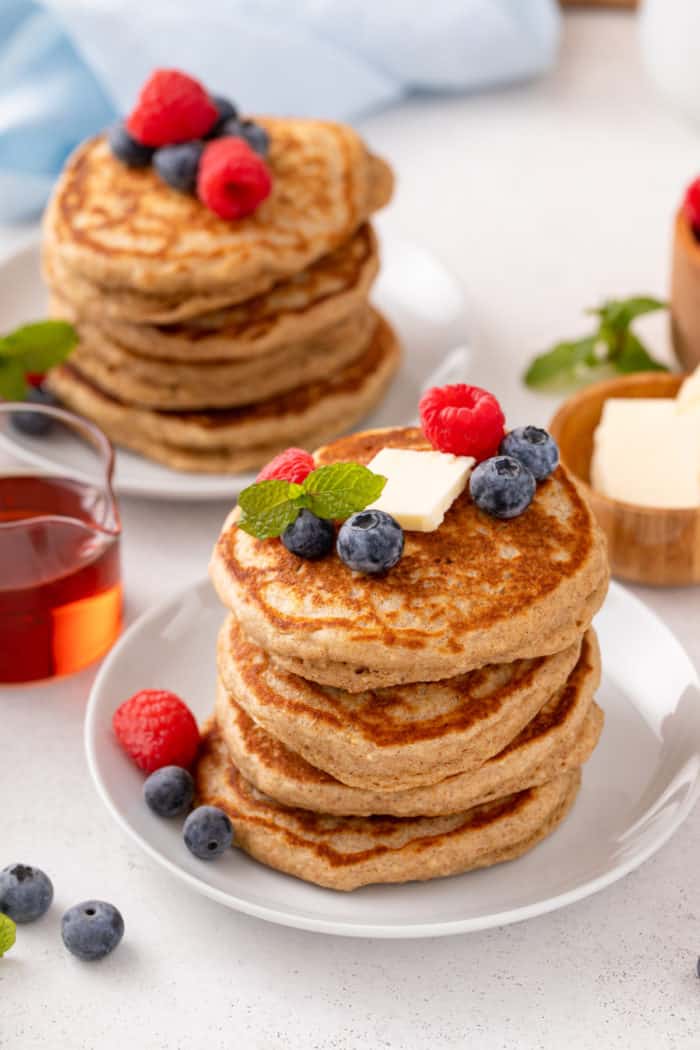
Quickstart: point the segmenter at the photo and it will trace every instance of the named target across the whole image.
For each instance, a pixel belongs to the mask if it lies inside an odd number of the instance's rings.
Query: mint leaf
[[[0,398],[9,401],[21,401],[25,399],[27,391],[27,384],[25,378],[25,370],[20,360],[13,358],[4,358],[0,355]]]
[[[13,357],[20,360],[26,372],[44,372],[65,360],[78,342],[76,330],[69,323],[62,321],[45,321],[25,325],[6,335],[0,342],[0,357]]]
[[[614,366],[618,372],[625,374],[643,371],[668,371],[667,367],[653,358],[638,338],[630,331],[626,331],[623,336],[621,348],[614,360]]]
[[[281,535],[289,524],[293,523],[304,504],[301,485],[278,479],[272,479],[250,485],[239,494],[239,505],[243,513],[239,526],[245,531],[259,539],[266,539]]]
[[[571,383],[575,381],[577,369],[582,365],[597,363],[595,352],[597,340],[594,335],[576,341],[559,343],[550,350],[536,357],[527,370],[524,376],[525,383],[532,388],[546,389],[558,382]]]
[[[15,944],[16,936],[16,927],[14,921],[4,914],[0,913],[0,958]]]
[[[611,300],[604,303],[601,307],[586,311],[599,317],[603,323],[616,330],[626,329],[637,317],[669,307],[668,303],[649,296],[637,296],[622,300]]]
[[[355,512],[363,509],[378,498],[386,484],[386,478],[371,471],[366,467],[352,462],[333,464],[319,468],[308,475],[303,484],[303,489],[307,499],[306,506],[319,517],[329,519],[345,519]]]

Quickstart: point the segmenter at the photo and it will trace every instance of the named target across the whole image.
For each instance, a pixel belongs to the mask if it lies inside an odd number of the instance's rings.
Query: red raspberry
[[[40,387],[43,382],[45,377],[45,373],[29,372],[24,375],[27,383],[34,388]]]
[[[315,469],[315,463],[312,456],[306,451],[300,448],[291,447],[275,457],[261,470],[256,479],[257,482],[274,479],[280,479],[301,484],[310,472]]]
[[[498,402],[492,394],[478,387],[464,384],[456,384],[428,389],[418,403],[423,433],[436,449],[457,455],[472,456],[479,462],[496,454],[504,434],[505,417]]]
[[[175,144],[203,137],[213,126],[219,118],[218,109],[202,85],[195,79],[176,70],[160,69],[153,72],[140,91],[136,105],[126,122],[127,131],[141,144],[153,147]]]
[[[686,191],[683,204],[683,210],[688,221],[696,234],[700,235],[700,178],[696,178],[689,186]]]
[[[201,158],[196,191],[201,201],[221,218],[232,220],[239,219],[252,213],[271,193],[272,182],[269,170],[263,159],[241,138],[226,135],[207,144]]]
[[[197,724],[187,705],[173,693],[164,690],[146,689],[138,692],[119,706],[113,716],[113,729],[122,747],[140,768],[150,773],[166,765],[175,765],[188,768],[196,757],[200,739]]]

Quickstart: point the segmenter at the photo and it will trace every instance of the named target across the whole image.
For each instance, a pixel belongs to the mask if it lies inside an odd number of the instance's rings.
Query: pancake
[[[498,521],[477,509],[466,490],[452,505],[439,529],[430,533],[406,532],[403,558],[390,572],[378,578],[350,572],[335,552],[318,562],[300,560],[275,541],[260,541],[237,528],[234,513],[225,524],[213,554],[210,573],[222,603],[234,613],[248,637],[270,653],[279,664],[317,682],[357,693],[369,688],[449,678],[488,664],[546,655],[570,646],[586,630],[606,593],[609,575],[604,538],[580,486],[562,465],[537,490],[531,506],[520,516],[509,521]],[[349,460],[367,463],[381,447],[429,448],[420,430],[410,428],[367,432],[344,437],[316,453],[318,464]]]
[[[397,883],[446,876],[488,866],[521,856],[553,831],[571,809],[580,785],[579,770],[562,774],[547,783],[450,816],[405,818],[389,817],[336,817],[285,807],[257,791],[232,764],[218,729],[211,729],[204,737],[194,776],[198,803],[218,806],[228,814],[234,826],[236,844],[263,863],[304,880],[332,889],[351,890],[372,883]]]
[[[589,758],[599,739],[604,719],[603,712],[594,701],[581,702],[576,692],[567,687],[550,700],[509,746],[474,772],[456,774],[436,783],[400,791],[385,791],[351,787],[310,764],[255,723],[219,683],[216,720],[231,760],[244,777],[259,791],[287,806],[335,815],[389,815],[402,817],[448,815],[544,783],[565,772],[580,768]]]
[[[400,349],[393,330],[380,318],[367,350],[338,373],[254,405],[208,412],[185,411],[168,412],[131,406],[109,395],[68,363],[51,370],[46,381],[49,388],[67,407],[96,422],[115,443],[143,454],[174,469],[198,472],[236,472],[257,467],[288,446],[295,445],[311,448],[328,437],[355,425],[380,399],[400,364]]]
[[[324,121],[287,118],[262,118],[260,122],[270,134],[269,166],[274,180],[271,195],[252,215],[235,222],[221,219],[193,197],[168,188],[152,168],[131,170],[114,158],[103,135],[84,143],[69,159],[48,206],[44,224],[45,239],[54,258],[59,257],[63,267],[104,288],[135,290],[142,296],[225,295],[228,304],[248,299],[302,270],[346,241],[371,214],[388,202],[394,186],[388,165],[368,152],[358,134],[348,126]]]
[[[287,348],[293,348],[332,328],[364,306],[380,265],[376,238],[370,224],[364,224],[354,235],[335,250],[266,292],[235,306],[227,306],[225,294],[212,309],[200,294],[194,304],[187,299],[176,299],[162,310],[162,324],[135,324],[117,320],[123,311],[123,303],[114,292],[89,283],[61,267],[48,246],[44,250],[45,273],[52,291],[51,314],[76,323],[87,318],[96,321],[107,339],[142,356],[189,362],[247,360]],[[196,316],[190,316],[194,308],[201,310]],[[190,319],[178,322],[178,315]],[[135,310],[137,321],[142,314]]]
[[[436,683],[419,683],[354,694],[323,687],[276,668],[265,651],[247,639],[232,616],[220,632],[217,658],[220,678],[231,697],[258,724],[308,762],[349,786],[390,792],[435,783],[455,773],[473,772],[513,741],[553,695],[563,688],[573,671],[572,691],[584,716],[600,679],[600,656],[593,632],[561,654],[487,667]],[[226,698],[217,705],[217,716],[223,726]]]
[[[307,342],[246,360],[182,362],[142,357],[109,340],[99,325],[84,321],[78,324],[79,342],[71,355],[71,363],[89,380],[108,393],[127,403],[163,410],[227,408],[258,402],[322,379],[342,369],[361,356],[368,344],[377,322],[377,315],[366,306]]]

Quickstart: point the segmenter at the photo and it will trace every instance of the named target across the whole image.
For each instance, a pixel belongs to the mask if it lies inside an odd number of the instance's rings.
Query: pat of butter
[[[674,398],[624,398],[606,400],[600,423],[595,433],[591,478],[594,488],[605,496],[641,506],[671,508],[700,507],[700,412],[679,412]]]
[[[697,411],[700,412],[700,365],[693,373],[686,378],[682,384],[677,396],[676,401],[677,408],[679,412]]]
[[[443,521],[445,513],[465,488],[476,459],[442,452],[383,448],[368,464],[369,469],[387,478],[387,482],[381,495],[371,508],[384,511],[393,516],[406,531],[428,532],[436,530]]]

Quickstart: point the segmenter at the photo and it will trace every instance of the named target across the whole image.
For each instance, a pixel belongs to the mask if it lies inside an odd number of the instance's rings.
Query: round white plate
[[[470,353],[465,348],[460,355],[451,357],[446,377],[443,366],[447,354],[467,340],[464,292],[455,277],[429,252],[414,244],[386,234],[381,237],[382,267],[372,298],[396,328],[406,350],[402,366],[384,401],[361,425],[372,427],[409,424],[415,418],[420,394],[427,385],[464,378]],[[174,471],[126,450],[117,451],[114,487],[117,494],[160,499],[192,500],[229,499],[254,480],[254,474],[222,475],[198,475]],[[31,243],[0,263],[0,332],[47,315],[46,292],[41,278],[38,243]],[[42,469],[52,470],[69,462],[79,474],[80,463],[72,463],[73,449],[55,440],[50,446],[45,440],[26,438],[9,429],[0,434],[0,443],[13,451],[21,446],[23,458]]]
[[[182,842],[180,824],[153,816],[142,801],[142,775],[121,751],[111,731],[112,713],[123,700],[142,687],[173,689],[189,703],[199,720],[211,713],[215,692],[215,641],[224,613],[206,580],[147,613],[125,634],[101,667],[90,698],[85,727],[88,762],[97,789],[113,816],[150,855],[196,890],[235,909],[277,923],[330,934],[397,938],[447,935],[511,923],[551,911],[592,894],[625,875],[661,847],[688,814],[700,793],[700,683],[690,660],[676,638],[650,610],[618,585],[614,585],[596,622],[603,653],[604,675],[598,698],[607,718],[600,745],[585,768],[582,790],[571,814],[554,834],[521,859],[489,869],[425,883],[369,887],[347,894],[322,889],[265,867],[237,850],[215,862],[200,862],[190,855]]]

